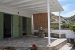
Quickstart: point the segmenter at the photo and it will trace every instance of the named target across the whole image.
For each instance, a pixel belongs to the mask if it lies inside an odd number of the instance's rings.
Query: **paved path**
[[[48,39],[46,38],[41,38],[30,36],[22,36],[24,37],[15,38],[5,39],[1,41],[0,42],[0,47],[4,47],[9,46],[14,47],[12,46],[17,47],[29,47],[33,44],[37,44],[36,45],[41,47],[42,46],[47,46],[48,42]],[[52,42],[57,39],[51,39],[51,43]]]

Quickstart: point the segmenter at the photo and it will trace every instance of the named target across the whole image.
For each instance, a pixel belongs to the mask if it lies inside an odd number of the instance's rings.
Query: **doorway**
[[[23,29],[22,28],[23,32],[23,35],[26,35],[26,17],[22,17],[22,21]]]
[[[12,18],[13,17],[9,14],[4,13],[4,38],[11,38],[11,25],[12,21],[11,23]]]

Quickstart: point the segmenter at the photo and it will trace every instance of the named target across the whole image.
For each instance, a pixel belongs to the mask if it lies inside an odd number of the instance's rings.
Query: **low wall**
[[[75,33],[71,30],[61,30],[60,32],[65,34],[66,36],[66,38],[75,38]],[[52,30],[52,33],[58,33],[60,31],[58,30]]]
[[[65,34],[66,36],[66,38],[75,38],[75,33],[71,30],[61,30],[60,32]],[[58,33],[60,31],[58,30],[51,30],[52,33]],[[34,32],[38,32],[38,30],[34,30]]]

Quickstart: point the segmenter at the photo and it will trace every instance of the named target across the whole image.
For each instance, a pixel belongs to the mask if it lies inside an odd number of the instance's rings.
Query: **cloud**
[[[74,15],[75,15],[75,10],[65,13],[61,12],[60,16],[61,15],[63,17],[70,17]],[[52,13],[59,16],[59,13],[58,12],[54,12]]]
[[[64,10],[65,11],[69,10],[71,5],[72,4],[67,4],[63,6],[62,6]]]
[[[75,15],[75,10],[74,10],[72,11],[71,11],[65,14],[60,14],[64,17],[70,17],[74,15]]]
[[[61,16],[64,17],[71,17],[71,16],[75,15],[75,10],[72,9],[74,8],[72,3],[68,3],[70,2],[69,0],[58,0],[61,4],[62,2],[62,6],[64,10],[65,11],[61,12]],[[54,14],[59,16],[59,13],[57,12],[51,12]],[[66,1],[68,2],[67,4]]]
[[[67,4],[62,6],[64,10],[65,11],[61,12],[61,16],[66,17],[68,17],[68,15],[66,15],[71,12],[68,12],[70,10],[71,4]],[[53,14],[58,15],[60,14],[57,12],[52,12]],[[66,13],[67,11],[68,13]]]
[[[59,12],[52,12],[53,14],[58,15],[59,15]]]

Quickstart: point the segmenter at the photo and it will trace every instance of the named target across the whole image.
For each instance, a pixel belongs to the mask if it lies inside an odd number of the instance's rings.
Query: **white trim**
[[[48,44],[49,46],[51,42],[50,37],[50,5],[49,0],[47,0],[47,5],[48,17]]]
[[[59,37],[61,37],[61,23],[60,12],[59,13]]]
[[[34,20],[33,22],[34,18],[33,20],[33,14],[31,19],[32,23],[31,21],[32,25],[32,34],[34,34]]]

